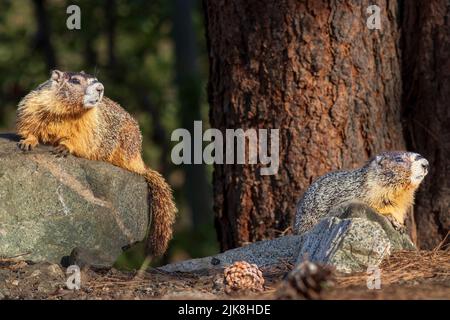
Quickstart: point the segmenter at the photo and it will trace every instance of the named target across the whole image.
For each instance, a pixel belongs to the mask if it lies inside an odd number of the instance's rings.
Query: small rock
[[[104,253],[98,250],[92,249],[91,250],[79,247],[73,249],[69,257],[68,261],[69,265],[76,265],[83,269],[88,267],[101,268],[109,268],[111,263],[105,263],[108,259],[108,254],[104,254]]]
[[[314,228],[303,235],[303,243],[298,255],[297,264],[303,261],[306,256],[311,261],[334,266],[337,271],[346,273],[366,271],[369,266],[378,266],[385,257],[389,256],[392,251],[397,250],[411,250],[414,246],[407,235],[395,231],[388,220],[374,211],[370,207],[360,204],[352,204],[336,209],[333,217],[327,217],[317,224]]]
[[[411,240],[408,234],[400,232],[394,228],[392,224],[388,219],[374,211],[374,210],[366,205],[359,203],[351,203],[351,204],[340,206],[332,210],[329,214],[337,217],[341,219],[362,218],[376,223],[380,225],[385,232],[390,242],[393,251],[402,250],[416,250],[417,248]]]

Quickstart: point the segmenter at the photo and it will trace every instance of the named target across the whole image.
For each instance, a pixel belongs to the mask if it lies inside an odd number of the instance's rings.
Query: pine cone
[[[225,268],[224,273],[224,278],[225,292],[229,294],[235,292],[244,290],[257,291],[262,291],[264,286],[264,278],[261,271],[256,264],[250,264],[245,261],[238,261]]]
[[[300,298],[311,299],[320,299],[322,290],[325,285],[331,283],[333,276],[333,268],[329,266],[315,263],[306,260],[299,264],[286,276],[277,292],[277,298],[282,299],[296,299]]]

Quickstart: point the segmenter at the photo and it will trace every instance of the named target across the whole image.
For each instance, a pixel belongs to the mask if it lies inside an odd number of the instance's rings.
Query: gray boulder
[[[256,264],[260,267],[265,268],[275,267],[283,263],[294,263],[298,249],[301,246],[302,236],[284,236],[277,239],[260,241],[241,247],[229,250],[213,256],[202,258],[188,260],[163,266],[158,269],[168,272],[199,272],[212,269],[220,269],[234,262],[243,260],[252,263]]]
[[[71,156],[59,159],[50,153],[51,147],[41,145],[33,151],[25,153],[19,150],[16,145],[18,139],[15,135],[0,134],[0,257],[20,256],[27,260],[60,263],[63,258],[67,258],[74,248],[82,248],[94,252],[99,252],[96,263],[104,265],[111,265],[121,253],[123,248],[141,240],[145,237],[149,221],[148,194],[147,185],[144,178],[104,162],[92,161]]]
[[[254,263],[263,268],[270,268],[285,263],[299,263],[307,258],[311,261],[331,265],[335,267],[337,271],[346,272],[364,271],[369,266],[378,266],[384,258],[394,251],[399,250],[414,250],[415,246],[406,234],[401,233],[394,229],[389,221],[367,206],[360,204],[352,204],[335,209],[329,217],[321,221],[310,231],[302,235],[286,236],[270,240],[260,241],[213,256],[189,260],[163,266],[159,269],[168,272],[198,272],[222,268],[238,260],[244,260],[250,263]]]
[[[351,204],[336,209],[330,214],[334,215],[324,219],[311,230],[303,235],[303,242],[298,255],[297,264],[307,257],[310,261],[333,265],[338,271],[347,273],[366,270],[370,266],[378,266],[382,260],[396,250],[414,250],[415,246],[407,235],[394,229],[389,221],[364,204]]]
[[[337,271],[344,272],[363,271],[369,266],[376,266],[380,264],[384,257],[391,253],[391,244],[388,238],[380,226],[374,222],[368,221],[361,218],[343,219],[344,220],[334,217],[324,219],[314,228],[304,235],[304,242],[298,255],[297,263],[301,262],[305,259],[315,262],[331,265],[335,267]]]
[[[330,214],[330,215],[338,217],[341,219],[362,218],[369,221],[374,222],[380,226],[386,234],[390,242],[393,251],[402,250],[416,250],[416,247],[411,240],[407,233],[400,232],[394,228],[392,224],[388,219],[383,216],[379,214],[371,208],[361,203],[351,203],[346,205],[335,208]]]

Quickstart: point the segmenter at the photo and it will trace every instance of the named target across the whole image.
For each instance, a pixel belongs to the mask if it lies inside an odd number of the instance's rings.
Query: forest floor
[[[67,290],[65,282],[67,277],[63,268],[56,264],[40,263],[34,264],[20,261],[2,259],[0,263],[0,299],[162,299],[275,299],[279,296],[284,276],[293,266],[282,262],[276,269],[262,270],[265,280],[265,288],[263,292],[226,295],[222,284],[223,274],[218,270],[195,274],[189,273],[167,273],[154,269],[144,272],[125,272],[113,269],[105,270],[84,269],[81,273],[81,290]],[[322,290],[321,299],[450,299],[450,250],[432,251],[396,252],[381,264],[381,288],[369,290],[367,286],[367,273],[362,273],[349,275],[335,274],[332,284]],[[301,295],[294,298],[302,299]]]

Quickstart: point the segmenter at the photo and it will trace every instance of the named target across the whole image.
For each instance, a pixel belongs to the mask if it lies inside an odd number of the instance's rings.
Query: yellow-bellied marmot
[[[142,143],[142,138],[138,124],[121,106],[103,95],[105,87],[93,76],[85,73],[65,72],[56,70],[51,73],[51,78],[23,98],[19,104],[17,115],[17,133],[23,138],[19,143],[19,147],[23,150],[30,150],[40,143],[55,145],[54,153],[63,156],[70,154],[87,159],[104,161],[144,176],[148,183],[151,196],[151,204],[152,219],[148,247],[154,255],[160,255],[164,253],[172,236],[172,229],[176,213],[176,207],[174,203],[171,189],[162,176],[157,172],[146,167],[141,157]]]
[[[301,234],[309,230],[323,218],[327,217],[333,208],[351,202],[358,202],[367,205],[382,215],[387,216],[397,229],[402,229],[407,212],[414,202],[414,193],[428,172],[428,161],[417,153],[397,151],[383,153],[375,157],[362,167],[354,170],[330,172],[316,180],[307,190],[297,205],[294,227],[294,232]]]

